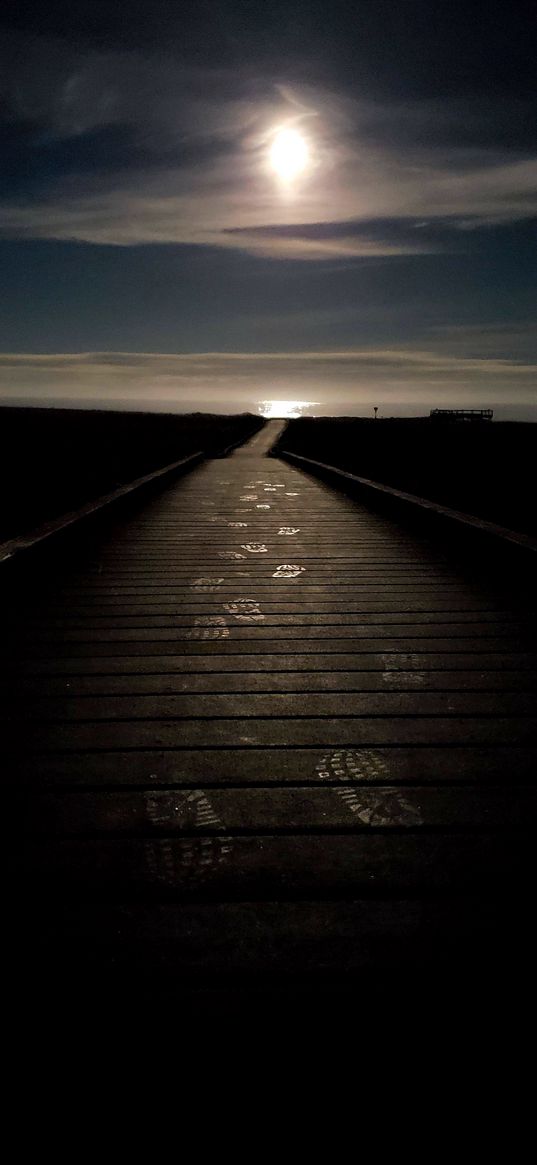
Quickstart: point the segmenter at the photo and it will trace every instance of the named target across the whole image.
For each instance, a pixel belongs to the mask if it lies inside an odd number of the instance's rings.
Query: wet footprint
[[[230,614],[234,616],[237,620],[245,622],[256,622],[264,619],[266,617],[261,613],[258,601],[247,599],[239,599],[235,601],[223,604],[223,608]]]
[[[277,570],[273,573],[272,577],[277,578],[283,577],[286,578],[294,578],[299,576],[307,568],[297,565],[284,565],[278,566]]]
[[[222,616],[198,616],[194,621],[195,625],[193,629],[187,632],[185,638],[192,640],[210,640],[227,639],[230,635],[230,630]]]
[[[335,793],[344,803],[349,812],[363,823],[372,827],[393,826],[413,826],[423,824],[423,819],[418,806],[414,805],[397,789],[360,790],[346,788],[335,789]],[[375,750],[340,750],[325,754],[315,768],[321,780],[338,780],[344,783],[351,781],[385,780],[388,775],[388,769],[380,753]]]
[[[164,841],[146,842],[144,846],[144,857],[147,870],[151,877],[160,884],[171,888],[185,883],[200,882],[223,863],[232,851],[231,841],[223,837],[201,837],[178,839],[174,842]]]
[[[316,767],[320,779],[362,780],[386,780],[389,775],[388,767],[380,751],[371,749],[344,749],[325,754]]]
[[[217,590],[224,583],[225,579],[217,577],[202,577],[195,579],[191,585],[191,589],[197,592],[212,592]]]
[[[369,790],[335,789],[336,793],[352,814],[364,824],[373,827],[409,827],[423,824],[423,819],[419,808],[413,804],[396,789],[375,791]]]
[[[177,789],[172,792],[153,793],[145,795],[145,808],[150,824],[160,827],[169,832],[169,826],[182,829],[205,828],[209,827],[222,828],[222,823],[214,809],[208,795],[202,790],[196,790],[186,791]]]

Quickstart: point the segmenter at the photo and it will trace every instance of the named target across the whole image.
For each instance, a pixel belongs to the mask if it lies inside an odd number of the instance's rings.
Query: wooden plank
[[[223,837],[174,838],[142,840],[119,837],[109,840],[36,840],[32,849],[31,879],[39,878],[39,893],[58,892],[67,898],[133,895],[143,900],[186,900],[198,898],[221,901],[240,898],[292,898],[298,895],[351,897],[414,893],[470,892],[511,887],[512,892],[534,874],[534,856],[531,841],[521,845],[519,838],[494,833],[448,834],[412,834],[369,831],[356,835],[320,836],[309,833],[286,836],[265,834],[262,838],[230,834]]]
[[[534,692],[475,692],[428,692],[420,688],[409,692],[346,692],[343,710],[340,693],[230,693],[206,694],[199,692],[174,695],[144,695],[68,697],[51,697],[33,700],[33,721],[78,721],[82,723],[99,720],[108,722],[210,719],[255,719],[263,717],[304,719],[309,718],[336,718],[343,713],[347,718],[388,717],[470,717],[495,716],[537,717],[537,702]],[[22,724],[27,720],[26,700],[7,703],[2,711],[2,717],[20,717]]]
[[[370,747],[392,745],[507,745],[514,741],[520,744],[537,744],[537,718],[514,716],[454,717],[361,717],[314,719],[192,719],[178,722],[158,721],[131,721],[66,723],[34,723],[28,733],[28,742],[34,750],[104,750],[210,747],[232,747],[239,749],[254,747]]]
[[[30,753],[20,748],[15,749],[6,766],[7,776],[14,776],[19,784],[39,789],[56,786],[66,789],[84,787],[167,787],[171,788],[209,786],[317,784],[348,782],[371,785],[402,784],[424,785],[467,784],[509,786],[535,783],[537,768],[537,745],[522,746],[513,740],[506,744],[470,745],[459,742],[449,747],[427,744],[414,747],[380,745],[376,747],[314,746],[249,747],[238,751],[234,744],[215,749],[203,743],[197,748],[180,747],[163,750],[156,745],[139,752],[132,748],[114,750]]]
[[[133,585],[147,577],[153,583],[177,580],[178,584],[185,583],[198,576],[200,568],[207,570],[207,559],[192,559],[192,563],[185,563],[184,557],[171,564],[168,558],[159,570],[157,564],[152,564],[142,555],[138,562],[110,569],[100,560],[86,565],[84,578],[88,584],[109,583],[124,587],[131,580]],[[376,576],[393,577],[395,573],[405,573],[409,570],[416,571],[416,558],[403,558],[399,555],[388,558],[361,555],[350,561],[338,564],[337,581],[352,583],[356,579]],[[289,548],[282,554],[269,559],[247,556],[245,551],[239,559],[216,556],[211,564],[211,573],[224,568],[229,579],[247,572],[269,584],[277,563],[289,558]],[[308,583],[325,584],[330,582],[334,573],[332,557],[322,562],[313,558],[308,564]],[[431,562],[431,577],[434,568],[442,563]],[[300,578],[298,586],[307,580]],[[284,578],[283,585],[290,582]]]
[[[133,572],[128,572],[126,577],[107,572],[106,578],[97,570],[86,570],[83,575],[69,573],[47,587],[45,578],[37,599],[38,603],[41,596],[51,599],[82,594],[107,596],[122,595],[127,590],[141,590],[150,594],[155,591],[172,589],[179,594],[186,593],[197,583],[204,562],[200,562],[196,570],[181,572],[162,572],[146,571],[147,581],[137,580],[130,582]],[[349,572],[349,581],[345,582],[340,573],[335,577],[327,571],[316,581],[312,581],[310,571],[308,579],[301,578],[299,586],[300,594],[310,592],[328,594],[375,588],[414,588],[461,587],[461,577],[442,571],[437,567],[414,567],[362,567]],[[236,578],[252,577],[250,569],[231,570],[227,561],[215,572],[229,588]],[[282,578],[278,583],[277,596],[296,596],[297,586],[296,580],[286,580]],[[257,585],[271,594],[276,593],[272,578],[264,579],[256,574]]]
[[[339,577],[322,579],[317,582],[301,579],[299,597],[295,580],[279,580],[276,594],[272,580],[257,579],[257,587],[275,601],[296,600],[300,597],[317,596],[322,600],[358,594],[393,592],[410,593],[435,593],[439,592],[473,594],[483,598],[474,584],[462,585],[462,579],[442,574],[438,571],[391,571],[364,571],[356,572],[352,582],[341,582]],[[205,576],[193,571],[185,577],[179,577],[169,584],[165,575],[161,581],[152,574],[148,574],[148,581],[131,584],[128,579],[123,582],[107,575],[106,582],[101,575],[85,575],[83,579],[74,578],[62,580],[62,584],[47,588],[43,586],[33,601],[38,607],[41,600],[47,607],[76,599],[89,604],[95,598],[106,604],[117,605],[117,591],[120,599],[128,590],[146,592],[149,598],[154,592],[164,591],[163,598],[169,597],[170,590],[179,598],[187,597],[192,591],[200,588],[200,582]],[[230,577],[227,564],[216,572],[215,583],[224,590],[234,589],[234,579],[249,577],[244,571]],[[24,607],[28,597],[23,588],[21,602]],[[14,601],[21,592],[19,589],[13,597]],[[506,594],[499,589],[496,594]]]
[[[67,612],[64,601],[55,606],[52,602],[40,609],[35,606],[30,617],[31,623],[45,621],[53,626],[69,620],[84,623],[88,620],[111,621],[149,616],[149,619],[214,613],[224,605],[243,599],[250,599],[259,603],[265,616],[290,615],[342,616],[346,614],[356,615],[363,612],[363,606],[357,593],[329,603],[304,596],[302,601],[275,602],[269,595],[260,595],[256,587],[255,597],[249,595],[250,587],[242,585],[238,594],[238,588],[225,589],[214,586],[200,587],[199,592],[170,599],[163,596],[118,599],[114,601],[71,601]],[[508,621],[520,620],[522,612],[517,615],[499,606],[461,605],[455,595],[443,609],[453,613],[460,612],[463,619],[471,619],[474,610],[482,620],[493,621],[499,618]],[[397,596],[403,603],[409,600],[408,592],[389,592],[388,601],[394,603]],[[435,611],[435,598],[431,595],[426,611]],[[24,611],[16,611],[13,615],[22,620]],[[441,592],[442,600],[447,602],[447,592]],[[384,597],[377,595],[377,602]]]
[[[438,605],[433,608],[392,604],[378,605],[378,611],[372,611],[369,607],[364,611],[328,614],[288,613],[269,614],[257,600],[236,595],[231,604],[220,603],[189,613],[177,612],[162,616],[145,613],[94,618],[71,614],[65,618],[27,619],[22,630],[32,637],[52,633],[58,629],[63,633],[78,631],[88,632],[88,638],[92,638],[94,631],[140,630],[147,631],[173,630],[206,625],[211,626],[215,616],[222,616],[231,629],[250,625],[256,627],[316,627],[395,626],[468,624],[473,628],[484,624],[493,626],[494,633],[508,625],[518,636],[524,632],[525,626],[520,620],[500,612],[478,610],[456,610]],[[532,623],[528,622],[528,634],[535,633]]]
[[[449,641],[442,641],[441,647],[435,651],[429,643],[416,643],[412,652],[391,644],[392,650],[383,652],[362,650],[351,653],[340,650],[309,653],[302,643],[299,654],[294,643],[290,652],[252,653],[248,651],[222,654],[222,643],[218,644],[218,655],[214,646],[201,653],[150,655],[122,655],[90,654],[62,657],[58,653],[37,658],[29,652],[28,659],[20,654],[16,662],[16,672],[10,669],[5,676],[5,683],[10,690],[15,674],[33,677],[95,675],[158,675],[250,673],[254,668],[260,671],[323,672],[378,670],[389,672],[400,670],[442,670],[454,667],[470,671],[489,669],[508,670],[526,674],[535,668],[535,654],[513,649],[511,644],[494,645],[490,651],[485,650],[482,641],[459,641],[458,648]]]
[[[28,640],[17,645],[14,658],[31,660],[36,674],[40,669],[43,661],[49,659],[52,670],[67,670],[78,660],[93,660],[97,671],[101,665],[96,662],[108,658],[135,657],[156,660],[166,657],[179,657],[211,655],[240,657],[248,656],[251,662],[255,654],[253,637],[242,639],[220,638],[218,628],[197,628],[198,634],[192,633],[192,639],[131,641],[78,641],[68,642],[61,640],[39,643]],[[416,635],[394,636],[393,629],[390,636],[377,633],[369,638],[353,637],[358,653],[387,653],[402,654],[429,653],[434,655],[451,653],[475,653],[482,658],[484,653],[523,655],[527,653],[527,638],[512,638],[507,631],[504,636],[483,635],[443,636]],[[266,636],[260,642],[259,657],[282,655],[286,656],[327,654],[348,656],[351,638],[333,635],[325,637],[282,639]],[[534,666],[535,656],[532,652],[530,666]],[[11,658],[6,650],[6,661]],[[151,670],[156,670],[153,662]]]
[[[491,671],[463,670],[397,670],[393,667],[389,670],[353,671],[263,671],[191,673],[172,675],[121,675],[13,677],[6,691],[15,698],[69,696],[174,695],[184,693],[212,693],[299,692],[431,691],[444,692],[484,691],[489,692],[535,692],[537,688],[537,670],[524,672],[522,676],[517,668]]]
[[[259,591],[277,598],[285,598],[293,595],[297,600],[303,595],[325,593],[346,595],[384,586],[388,589],[408,586],[412,589],[420,584],[410,572],[396,575],[387,569],[381,575],[376,572],[364,570],[340,573],[335,577],[328,572],[308,572],[308,578],[303,573],[299,579],[278,578],[276,590],[273,574],[263,575],[247,566],[231,572],[227,562],[218,565],[217,569],[209,571],[198,568],[181,574],[175,571],[163,573],[148,572],[138,577],[131,571],[122,576],[101,573],[87,574],[84,580],[78,581],[74,578],[70,584],[47,591],[45,585],[41,588],[39,597],[63,600],[69,599],[73,596],[90,599],[99,598],[106,602],[129,595],[155,597],[183,596],[199,587],[199,579],[208,575],[223,580],[223,589],[234,589],[238,580],[255,580]]]
[[[377,622],[352,624],[334,631],[331,625],[309,626],[296,621],[288,625],[270,626],[251,624],[232,625],[220,614],[221,622],[214,624],[212,616],[201,617],[200,622],[181,627],[176,623],[164,628],[155,627],[123,628],[114,626],[104,629],[69,628],[55,629],[29,627],[16,638],[23,644],[29,640],[34,647],[47,644],[82,645],[148,644],[152,646],[199,639],[228,639],[234,643],[246,641],[275,643],[279,640],[287,640],[292,633],[294,642],[330,640],[346,643],[362,640],[411,637],[417,639],[479,637],[479,642],[488,639],[508,638],[513,642],[534,648],[535,635],[521,623],[511,624],[482,622],[475,620],[468,624],[462,622],[440,621],[438,615],[433,621],[412,619],[405,623],[400,615],[397,622],[389,623],[380,615]],[[222,627],[228,632],[222,635]]]
[[[192,790],[103,792],[74,793],[67,797],[62,793],[37,794],[28,803],[25,825],[32,834],[45,836],[115,834],[151,837],[161,835],[275,832],[293,833],[313,830],[320,833],[380,829],[422,830],[432,828],[453,829],[534,829],[537,822],[537,787],[511,786],[507,789],[466,787],[447,787],[383,786],[378,788],[342,783],[335,787],[303,786],[286,788],[197,788]]]

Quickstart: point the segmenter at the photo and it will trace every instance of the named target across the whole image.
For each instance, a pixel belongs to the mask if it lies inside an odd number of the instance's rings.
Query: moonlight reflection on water
[[[281,418],[290,419],[297,418],[309,412],[316,407],[319,402],[315,402],[302,400],[264,400],[259,403],[259,413],[264,417],[268,419]]]

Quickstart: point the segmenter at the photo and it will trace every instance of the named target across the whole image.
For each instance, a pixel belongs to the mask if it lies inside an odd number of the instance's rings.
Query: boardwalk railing
[[[302,467],[347,489],[357,490],[365,500],[369,499],[386,504],[408,515],[439,519],[454,530],[477,535],[490,541],[498,543],[508,543],[525,549],[537,558],[537,540],[524,534],[418,496],[349,472],[336,467],[286,450],[279,449],[274,455]]]
[[[192,454],[136,479],[83,505],[75,511],[70,511],[51,521],[43,524],[24,535],[0,543],[0,564],[11,559],[22,551],[33,549],[48,539],[71,529],[75,523],[101,513],[106,508],[123,501],[136,492],[142,495],[156,485],[164,485],[170,482],[177,476],[192,469],[204,459],[206,455],[203,451],[197,451]]]

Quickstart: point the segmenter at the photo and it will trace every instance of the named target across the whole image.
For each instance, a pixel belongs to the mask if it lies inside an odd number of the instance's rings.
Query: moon
[[[280,128],[275,134],[270,151],[270,159],[271,167],[281,180],[287,182],[291,181],[306,168],[309,158],[309,152],[306,140],[299,131],[289,128]]]

